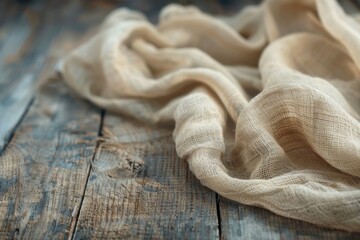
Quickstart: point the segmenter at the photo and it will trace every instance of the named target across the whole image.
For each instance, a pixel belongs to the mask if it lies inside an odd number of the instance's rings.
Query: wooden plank
[[[360,233],[354,233],[316,226],[316,225],[297,220],[287,218],[276,215],[265,209],[239,204],[230,200],[220,197],[221,223],[222,235],[222,239],[360,239]]]
[[[11,68],[6,62],[6,58],[13,52],[17,51],[18,46],[24,44],[26,37],[31,33],[30,28],[26,23],[25,19],[21,17],[23,12],[21,7],[14,4],[6,4],[7,11],[13,14],[6,14],[4,18],[6,22],[2,26],[1,31],[2,37],[1,35],[0,65],[0,70],[2,73],[0,77],[0,111],[2,114],[0,117],[0,152],[1,152],[6,140],[8,140],[11,134],[11,130],[16,124],[18,119],[20,119],[31,100],[31,98],[28,93],[32,87],[33,84],[31,82],[32,78],[31,74],[23,76],[19,75],[20,79],[15,79],[12,83],[9,79],[11,72],[15,72],[15,67]],[[15,104],[17,103],[23,103],[21,104]]]
[[[8,0],[9,1],[0,1],[0,51],[1,53],[4,42],[7,38],[7,36],[14,26],[18,21],[20,17],[20,13],[23,11],[22,7]]]
[[[84,9],[82,1],[62,1],[60,5],[56,0],[52,1],[37,1],[25,8],[23,15],[21,9],[15,4],[8,6],[18,8],[17,16],[10,19],[5,23],[4,27],[6,35],[3,41],[3,47],[0,51],[0,93],[0,135],[0,152],[3,150],[10,138],[16,126],[30,105],[39,79],[39,75],[43,72],[44,68],[54,64],[66,51],[72,48],[86,31],[93,27],[98,25],[112,8],[98,8],[95,6]],[[66,49],[58,48],[53,48],[55,39],[58,42],[59,38],[68,44],[62,46]],[[64,38],[70,37],[71,42]],[[48,60],[52,60],[51,64]],[[51,50],[49,55],[50,46]]]
[[[46,86],[38,95],[25,118],[17,130],[10,144],[0,157],[0,239],[20,238],[31,239],[57,238],[62,239],[69,236],[72,222],[82,198],[89,171],[91,161],[93,157],[101,118],[99,109],[69,94],[63,83],[54,83]]]
[[[202,186],[188,168],[187,162],[177,157],[174,144],[171,136],[172,129],[159,128],[155,129],[122,117],[106,114],[103,127],[104,142],[100,146],[94,161],[75,233],[75,239],[101,238],[105,239],[112,238],[122,239],[126,238],[135,239],[214,239],[218,238],[218,224],[216,208],[215,193]]]
[[[0,239],[16,237],[38,239],[54,237],[59,238],[65,238],[73,235],[74,227],[86,184],[100,121],[100,111],[94,107],[69,94],[63,84],[46,87],[40,94],[19,128],[9,146],[0,158]],[[54,71],[53,67],[62,55],[74,47],[82,39],[84,32],[99,22],[108,12],[100,10],[87,19],[81,11],[83,6],[76,1],[63,2],[60,13],[53,13],[58,10],[49,0],[45,6],[35,2],[34,9],[48,8],[49,12],[41,18],[50,21],[35,30],[40,35],[33,39],[30,38],[29,51],[22,51],[14,47],[15,53],[19,53],[19,63],[12,63],[1,67],[10,69],[10,74],[16,78],[2,78],[4,84],[7,89],[1,89],[0,93],[5,93],[10,89],[10,93],[0,95],[0,108],[2,112],[14,114],[21,111],[16,107],[22,107],[24,102],[31,100],[21,97],[27,94],[31,97],[34,83],[47,78]],[[2,115],[5,124],[9,124],[9,116]],[[22,76],[26,77],[21,81],[15,81]],[[39,61],[38,65],[34,67],[34,62]],[[9,84],[10,79],[14,81],[13,85]],[[0,125],[2,131],[5,125]],[[2,56],[9,56],[8,52]],[[14,72],[18,66],[18,73]]]
[[[12,135],[14,128],[25,112],[32,100],[35,88],[35,81],[44,64],[48,47],[57,31],[50,28],[49,20],[40,14],[35,12],[30,9],[26,9],[25,13],[21,12],[23,8],[13,3],[7,6],[12,9],[14,8],[20,11],[14,13],[15,17],[7,18],[2,30],[5,35],[0,53],[0,70],[2,74],[0,76],[0,112],[2,113],[0,117],[0,153]]]

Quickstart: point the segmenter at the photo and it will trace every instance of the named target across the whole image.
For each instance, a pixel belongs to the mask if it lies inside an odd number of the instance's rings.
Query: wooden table
[[[155,22],[158,10],[166,1],[157,0],[151,1],[102,1],[98,0],[84,1],[33,1],[22,5],[14,1],[0,1],[0,206],[0,239],[22,238],[27,239],[86,239],[90,238],[183,239],[360,239],[360,234],[319,227],[311,224],[278,216],[266,210],[236,203],[221,197],[212,191],[202,186],[189,170],[186,161],[177,157],[172,137],[172,128],[148,126],[100,109],[74,95],[62,82],[54,79],[53,68],[59,58],[90,35],[111,10],[119,6],[129,6],[143,11]],[[213,13],[235,12],[245,5],[256,1],[240,1],[236,4],[230,1],[198,0],[194,1],[180,1],[180,3],[194,3],[204,10]],[[350,11],[358,11],[355,6],[356,1],[342,0],[342,4]]]

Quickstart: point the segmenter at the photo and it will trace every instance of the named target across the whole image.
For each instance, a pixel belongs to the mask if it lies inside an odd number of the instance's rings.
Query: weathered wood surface
[[[53,238],[58,239],[70,238],[79,239],[95,238],[166,239],[321,239],[360,239],[359,234],[323,228],[307,223],[277,216],[266,210],[236,203],[220,197],[200,184],[189,170],[186,161],[177,157],[169,128],[157,128],[143,125],[125,117],[102,112],[90,104],[76,97],[61,83],[49,83],[35,95],[35,84],[48,77],[58,59],[80,41],[84,40],[110,11],[118,6],[125,6],[145,12],[151,21],[156,21],[159,8],[167,4],[165,0],[145,1],[78,0],[56,1],[33,0],[30,5],[20,5],[10,1],[0,1],[0,195],[0,239],[22,238],[27,239]],[[235,12],[245,5],[260,1],[254,0],[235,1],[225,0],[177,0],[183,4],[195,4],[205,11],[216,14]],[[349,13],[355,13],[358,0],[340,0]]]
[[[0,158],[0,239],[20,238],[33,239],[53,238],[62,239],[71,234],[71,223],[74,219],[83,195],[92,157],[94,156],[95,148],[101,117],[99,109],[70,95],[63,84],[49,84],[41,91],[4,152]]]
[[[86,12],[82,11],[82,3],[78,1],[63,1],[64,6],[59,10],[59,4],[54,5],[54,1],[34,1],[32,6],[16,5],[14,1],[4,4],[9,10],[10,14],[2,15],[0,45],[0,68],[2,72],[0,79],[0,231],[0,239],[11,239],[15,238],[34,239],[52,238],[61,239],[72,237],[94,153],[101,119],[101,111],[95,107],[70,94],[64,84],[49,84],[36,94],[36,101],[32,101],[36,84],[54,71],[53,67],[62,55],[76,44],[86,31],[98,24],[111,9],[103,8],[90,15],[96,8],[89,8]],[[24,12],[30,12],[30,17],[41,18],[41,21],[35,21],[39,26],[30,31],[27,25],[29,20]],[[13,137],[14,128],[25,111],[26,115],[19,125]],[[3,144],[10,139],[8,146]],[[2,151],[3,145],[7,148]]]
[[[95,6],[88,6],[81,1],[74,1],[70,0],[62,1],[51,0],[47,1],[40,0],[32,1],[30,5],[23,5],[19,4],[15,1],[2,1],[1,12],[2,11],[0,26],[0,110],[0,153],[9,140],[17,124],[30,105],[33,98],[44,68],[49,67],[65,53],[58,49],[54,48],[54,42],[59,38],[70,38],[74,35],[80,36],[84,34],[86,30],[100,24],[102,20],[112,9],[108,6],[99,9]],[[56,55],[55,60],[53,56],[49,56],[49,54]],[[72,47],[75,44],[69,42]]]
[[[75,239],[102,238],[116,238],[123,239],[127,238],[164,239],[218,239],[218,221],[217,217],[215,193],[201,185],[189,170],[186,161],[178,158],[172,138],[172,129],[161,128],[157,130],[148,126],[117,116],[107,114],[104,119],[103,132],[103,141],[98,149],[85,194],[75,235]]]
[[[321,227],[308,223],[279,216],[261,208],[239,204],[224,198],[220,197],[221,226],[223,239],[278,239],[330,239],[360,239],[360,233],[352,233],[344,231]]]
[[[17,79],[12,81],[8,80],[11,76],[15,72],[16,68],[9,67],[7,61],[10,55],[18,50],[19,45],[23,44],[27,35],[29,34],[30,28],[21,16],[23,12],[23,8],[20,6],[10,4],[8,0],[2,3],[1,10],[2,8],[0,27],[1,27],[0,34],[0,73],[1,71],[0,80],[0,112],[2,113],[0,116],[0,153],[6,141],[9,137],[10,133],[25,110],[30,100],[30,91],[24,90],[32,87],[33,83],[29,85],[29,76],[23,76],[20,74],[16,76]],[[15,94],[7,94],[12,91]],[[18,102],[21,104],[14,104],[14,102]]]
[[[50,45],[52,41],[57,35],[60,29],[57,24],[61,14],[47,5],[45,1],[40,1],[31,7],[18,4],[14,1],[4,1],[2,11],[4,11],[1,24],[0,59],[0,111],[2,114],[0,116],[0,152],[9,139],[16,125],[21,118],[31,102],[33,98],[39,74],[44,67],[47,54]]]

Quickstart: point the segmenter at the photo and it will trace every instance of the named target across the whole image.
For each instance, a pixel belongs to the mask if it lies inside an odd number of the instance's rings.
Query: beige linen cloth
[[[345,14],[336,0],[269,0],[256,7],[247,7],[237,15],[229,18],[214,18],[193,7],[170,5],[161,11],[159,24],[153,25],[140,13],[124,9],[117,10],[108,16],[97,34],[64,58],[60,70],[67,84],[83,97],[106,109],[131,116],[144,122],[161,124],[176,123],[173,135],[178,155],[187,159],[191,170],[203,184],[221,195],[244,204],[260,206],[280,215],[326,226],[360,232],[360,25],[356,18]]]

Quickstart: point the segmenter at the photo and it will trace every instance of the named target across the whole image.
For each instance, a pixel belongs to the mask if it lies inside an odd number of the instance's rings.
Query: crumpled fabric
[[[230,17],[214,17],[201,12],[198,8],[170,5],[162,9],[157,26],[150,23],[143,14],[123,8],[114,11],[105,20],[97,34],[70,53],[63,59],[59,69],[66,83],[84,98],[105,109],[129,116],[147,123],[163,125],[174,124],[173,137],[178,155],[188,161],[191,170],[204,185],[225,197],[244,204],[260,206],[280,215],[330,227],[360,232],[360,25],[357,17],[347,15],[335,0],[268,0],[257,6],[246,7],[237,15]]]

